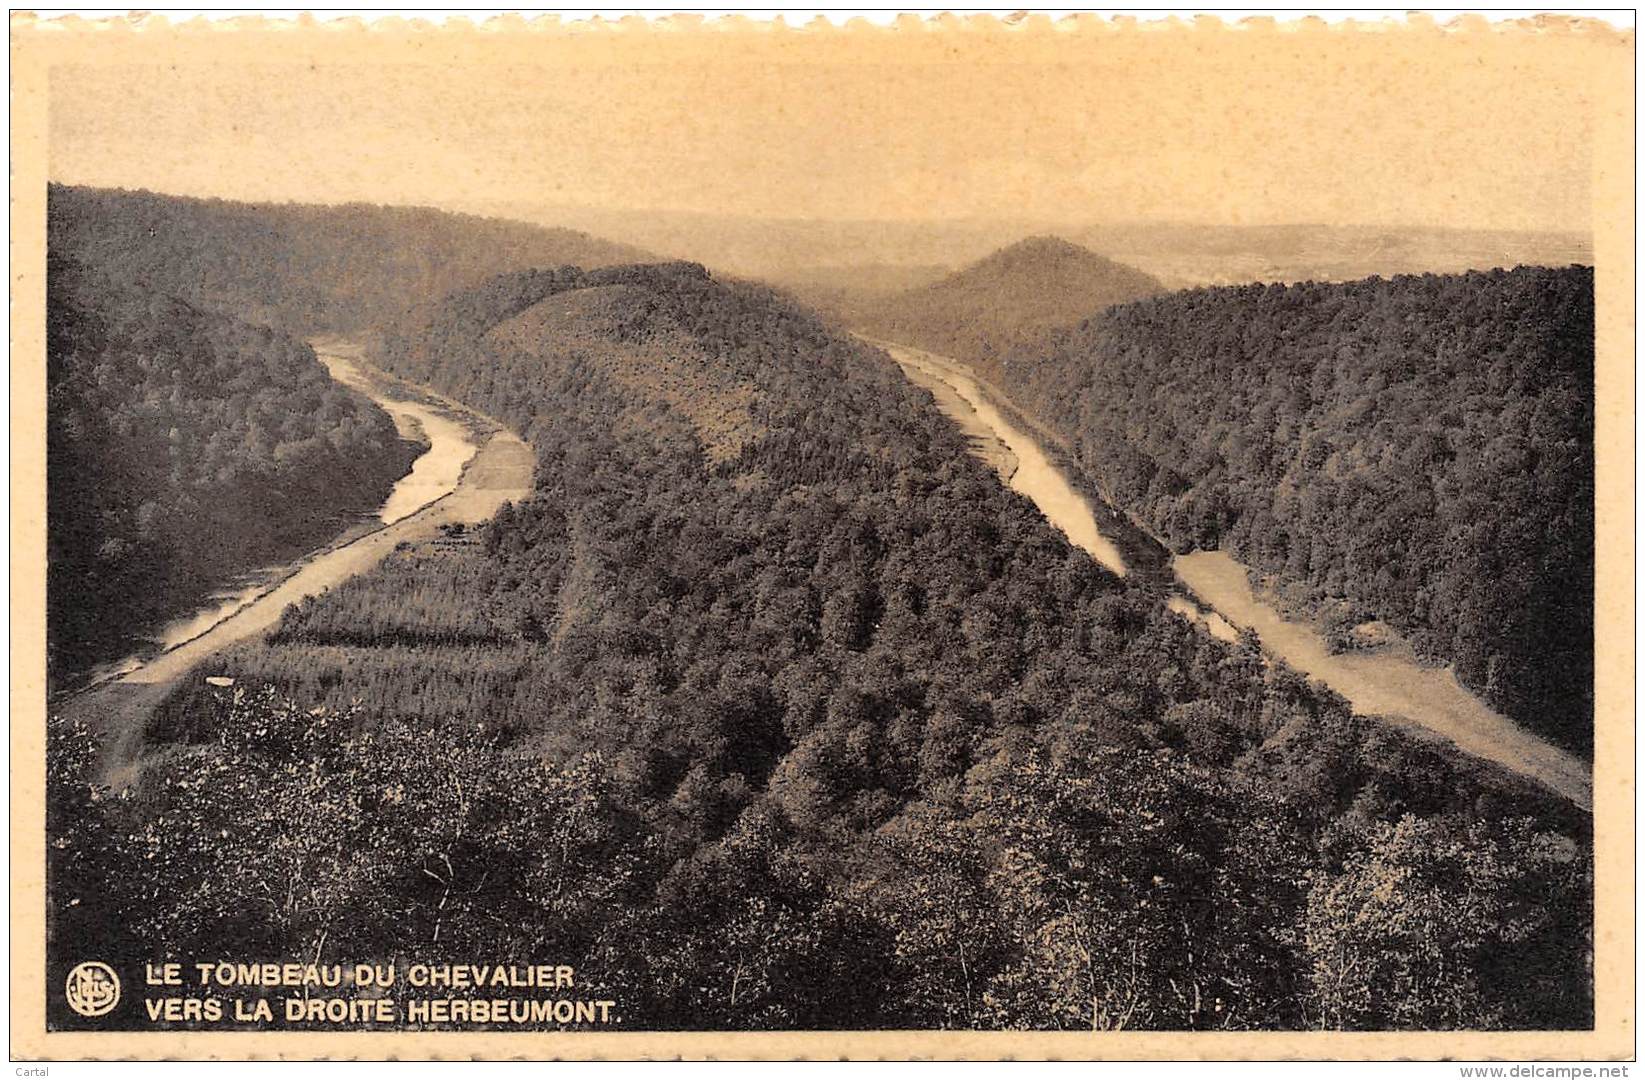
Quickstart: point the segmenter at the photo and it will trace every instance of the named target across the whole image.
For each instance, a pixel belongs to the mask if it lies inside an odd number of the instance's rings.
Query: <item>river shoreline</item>
[[[183,640],[171,642],[152,656],[128,660],[119,671],[61,698],[53,711],[85,721],[103,736],[99,772],[111,785],[129,780],[141,756],[146,718],[177,682],[210,657],[233,644],[275,627],[287,607],[374,567],[401,543],[429,539],[451,524],[474,525],[489,519],[506,502],[520,501],[530,495],[535,463],[530,447],[495,420],[418,386],[414,387],[366,365],[360,358],[329,351],[333,343],[315,343],[329,369],[348,378],[338,380],[366,394],[390,412],[421,412],[431,419],[437,410],[446,414],[427,426],[433,438],[426,456],[443,451],[442,471],[416,475],[416,462],[396,486],[412,485],[415,497],[390,495],[374,516],[376,523],[355,523],[325,545],[283,565],[245,602]],[[449,463],[458,461],[454,476]]]
[[[1162,590],[1167,608],[1226,642],[1250,633],[1266,653],[1345,698],[1354,710],[1447,742],[1460,751],[1535,780],[1585,810],[1592,810],[1592,766],[1497,713],[1459,684],[1450,668],[1426,667],[1397,635],[1375,650],[1335,653],[1312,622],[1289,618],[1251,588],[1250,570],[1226,551],[1173,554],[1143,526],[1112,505],[1059,440],[1014,405],[1004,393],[959,361],[893,343],[870,341],[888,353],[911,381],[932,391],[939,409],[959,422],[975,445],[988,434],[971,430],[995,418],[1007,429],[992,434],[1005,443],[1037,439],[1036,452],[1080,498],[1046,505],[1026,492],[1050,521],[1072,539],[1096,531],[1127,572]],[[956,416],[956,400],[972,410],[972,416]],[[931,386],[937,380],[953,393],[947,399]],[[1002,477],[1013,488],[1021,492],[1016,476]],[[1076,542],[1107,565],[1089,544]]]

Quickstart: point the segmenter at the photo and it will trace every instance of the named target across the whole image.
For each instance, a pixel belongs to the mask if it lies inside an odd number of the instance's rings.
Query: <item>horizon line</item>
[[[559,211],[612,215],[717,218],[751,223],[803,225],[899,225],[937,227],[1014,224],[1034,228],[1103,228],[1168,227],[1218,229],[1270,229],[1417,230],[1471,234],[1503,233],[1575,239],[1591,245],[1594,232],[1551,227],[1469,226],[1412,221],[1390,222],[1360,221],[1329,222],[1317,219],[1293,219],[1240,222],[1185,218],[1056,218],[979,213],[949,217],[879,217],[770,215],[686,208],[611,206],[583,203],[547,202],[539,204],[503,199],[444,205],[433,202],[377,202],[363,197],[332,200],[270,197],[253,198],[195,192],[166,191],[140,184],[130,185],[48,178],[46,185],[255,206],[311,207],[363,207],[429,211],[587,233],[587,228],[572,224],[557,225],[518,217],[517,211],[548,213]],[[492,209],[475,209],[489,204]]]

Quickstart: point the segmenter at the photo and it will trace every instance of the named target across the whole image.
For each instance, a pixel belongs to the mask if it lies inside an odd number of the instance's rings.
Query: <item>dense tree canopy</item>
[[[643,253],[581,233],[414,207],[254,204],[52,184],[48,200],[48,247],[56,254],[82,262],[117,280],[141,283],[145,290],[299,335],[374,330],[457,289],[472,286],[498,273],[539,265],[571,264],[594,266],[633,261]]]
[[[1252,286],[1192,291],[1116,307],[1038,345],[1018,349],[990,368],[1016,401],[1065,436],[1078,461],[1108,497],[1181,551],[1224,546],[1258,571],[1306,589],[1310,608],[1334,607],[1339,626],[1380,618],[1404,634],[1426,658],[1454,665],[1459,679],[1497,709],[1576,750],[1592,747],[1594,499],[1593,456],[1593,275],[1586,267],[1371,279],[1342,285]]]
[[[337,533],[350,516],[376,506],[409,464],[416,449],[399,438],[386,412],[333,382],[307,345],[272,330],[213,313],[53,256],[48,272],[48,667],[54,681],[68,680],[89,665],[117,656],[164,617],[188,610],[233,573],[309,550]]]
[[[761,287],[716,283],[697,266],[513,274],[453,297],[389,337],[382,361],[498,415],[530,438],[539,460],[535,493],[485,526],[406,548],[378,568],[291,610],[276,633],[213,662],[240,681],[231,692],[189,683],[157,718],[150,739],[171,743],[127,800],[67,800],[54,825],[61,867],[100,860],[121,925],[142,928],[155,957],[260,945],[273,954],[355,958],[437,954],[483,943],[488,956],[565,959],[620,1002],[621,1024],[637,1027],[1020,1027],[1024,1028],[1581,1027],[1590,1023],[1589,838],[1579,815],[1533,786],[1401,735],[1263,658],[1251,642],[1222,643],[1167,611],[1157,591],[1108,575],[967,454],[962,438],[880,352],[841,339]],[[86,943],[107,923],[101,912],[59,932]],[[1494,978],[1506,957],[1533,966],[1534,980]],[[200,839],[241,827],[232,847]]]
[[[377,504],[410,460],[385,414],[333,384],[301,339],[324,331],[371,334],[454,290],[516,267],[568,262],[596,265],[633,259],[637,252],[578,233],[413,207],[262,205],[53,184],[49,190],[50,667],[54,684],[121,653],[163,617],[183,612],[232,575],[306,551],[333,537],[350,514]]]

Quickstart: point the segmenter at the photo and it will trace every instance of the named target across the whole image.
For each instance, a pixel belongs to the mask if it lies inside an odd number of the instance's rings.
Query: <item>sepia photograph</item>
[[[489,19],[11,15],[11,1052],[14,1060],[332,1058],[1630,1059],[1634,1057],[1634,13],[1601,18],[906,15],[769,18],[618,13]]]

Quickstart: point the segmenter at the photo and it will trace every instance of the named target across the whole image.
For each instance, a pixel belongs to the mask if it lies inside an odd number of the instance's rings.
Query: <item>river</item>
[[[1379,716],[1438,735],[1465,752],[1534,779],[1583,808],[1592,809],[1592,772],[1589,764],[1498,714],[1459,684],[1450,669],[1424,667],[1407,645],[1396,639],[1374,650],[1332,654],[1323,636],[1310,625],[1287,618],[1253,592],[1247,568],[1225,552],[1198,552],[1172,558],[1162,550],[1166,607],[1227,642],[1237,639],[1241,629],[1255,634],[1265,652],[1343,696],[1359,714]],[[1082,497],[1024,425],[1005,419],[1009,401],[998,388],[984,383],[961,362],[908,347],[875,342],[887,351],[913,383],[931,391],[939,408],[967,434],[973,453],[995,469],[1011,488],[1031,499],[1050,522],[1116,575],[1130,572],[1121,549],[1146,550],[1141,530]]]
[[[402,435],[427,443],[428,449],[415,460],[410,471],[396,483],[376,516],[384,524],[393,524],[455,490],[464,469],[479,448],[470,436],[473,414],[464,423],[464,414],[432,405],[428,401],[390,397],[394,387],[377,372],[364,366],[358,350],[345,343],[326,342],[315,343],[318,357],[336,381],[371,398],[394,419]],[[446,401],[428,394],[429,400]]]
[[[375,526],[393,524],[452,492],[478,448],[467,427],[450,412],[436,408],[423,401],[392,397],[393,383],[364,365],[357,349],[345,342],[316,343],[317,355],[334,380],[372,399],[392,417],[402,438],[425,444],[426,448],[414,461],[409,472],[396,482],[383,504],[366,520],[342,535],[367,532]],[[136,671],[157,654],[172,650],[203,635],[253,602],[290,574],[294,563],[257,568],[246,573],[213,594],[208,603],[196,611],[169,621],[154,634],[151,649],[117,663],[112,670],[122,676]]]
[[[58,712],[83,717],[106,734],[102,773],[116,779],[138,758],[144,719],[176,682],[203,661],[228,646],[275,627],[287,606],[326,590],[378,564],[398,543],[428,539],[450,524],[472,525],[490,519],[505,502],[524,500],[530,493],[535,462],[530,446],[495,420],[429,390],[395,380],[365,363],[349,343],[323,340],[314,342],[318,356],[337,381],[369,397],[392,416],[403,435],[418,434],[428,445],[370,520],[352,526],[331,543],[289,564],[260,570],[199,611],[168,624],[156,635],[155,650],[126,659],[94,686],[69,698]]]
[[[1051,523],[1063,531],[1070,541],[1120,577],[1127,575],[1127,565],[1119,547],[1099,530],[1092,508],[1050,461],[1034,438],[1006,420],[982,391],[975,378],[950,359],[903,347],[891,347],[888,351],[914,382],[932,391],[941,409],[958,423],[971,442],[974,454],[995,468],[1011,488],[1033,501]]]

